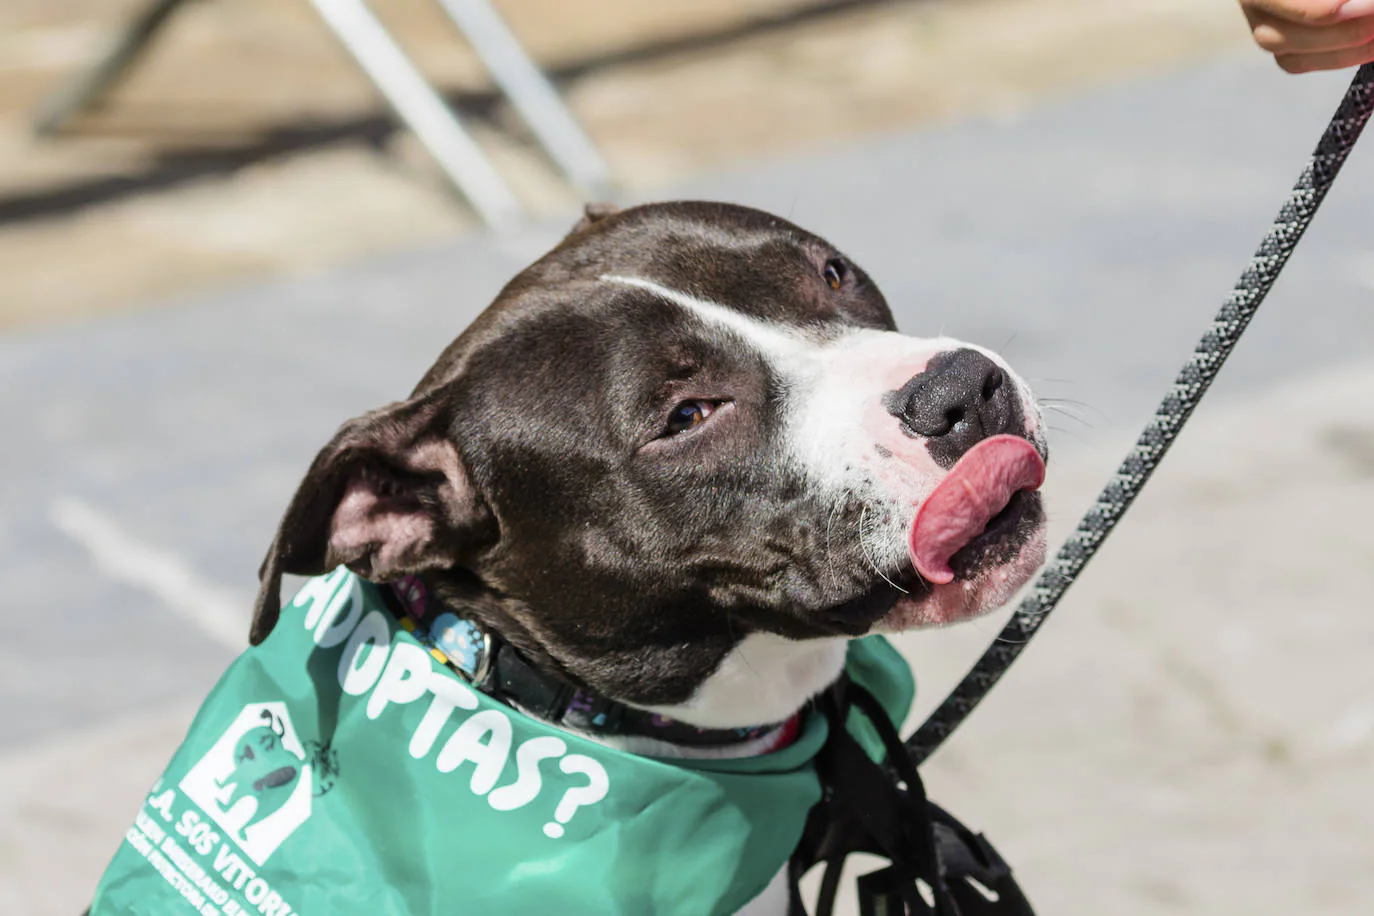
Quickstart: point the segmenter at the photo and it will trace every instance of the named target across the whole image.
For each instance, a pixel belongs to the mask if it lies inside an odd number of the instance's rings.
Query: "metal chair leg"
[[[459,189],[486,223],[495,227],[510,224],[521,216],[522,209],[514,195],[454,114],[404,54],[362,0],[311,0],[312,4],[404,122],[415,133],[451,181]]]
[[[415,133],[446,175],[488,225],[501,226],[519,219],[523,211],[517,199],[453,112],[408,59],[367,6],[365,0],[309,0],[405,124]],[[498,42],[501,71],[497,82],[519,85],[522,101],[515,102],[555,158],[584,191],[592,192],[605,187],[605,166],[555,94],[493,11],[486,7],[488,15],[472,28],[486,41]],[[188,0],[154,0],[126,26],[103,58],[40,105],[33,127],[40,135],[52,135],[77,114],[97,104],[129,70],[173,13]],[[533,101],[528,86],[541,82],[548,98]],[[512,61],[529,69],[512,80]],[[567,124],[552,128],[537,126],[557,122],[560,115]],[[554,110],[552,118],[545,112],[551,99]]]
[[[95,105],[128,71],[169,18],[187,0],[154,0],[125,27],[102,59],[44,101],[35,114],[33,128],[37,134],[46,136],[58,132],[70,118]]]
[[[568,109],[551,83],[532,61],[488,0],[438,0],[495,80],[555,162],[578,189],[593,199],[605,196],[611,189],[610,172],[599,152]]]

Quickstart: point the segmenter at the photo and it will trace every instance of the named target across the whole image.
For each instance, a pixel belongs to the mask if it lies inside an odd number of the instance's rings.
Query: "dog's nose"
[[[932,456],[944,466],[951,465],[978,441],[1001,433],[1023,434],[1019,399],[1004,370],[988,357],[972,349],[959,349],[941,353],[930,360],[925,369],[892,395],[888,409],[910,432],[928,439]]]

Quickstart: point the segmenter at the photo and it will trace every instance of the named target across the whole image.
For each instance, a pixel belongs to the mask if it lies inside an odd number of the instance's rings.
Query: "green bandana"
[[[760,893],[791,855],[821,788],[811,763],[828,734],[824,717],[809,713],[795,744],[757,758],[708,761],[665,760],[631,755],[549,726],[471,689],[396,622],[375,586],[342,569],[306,583],[269,639],[236,660],[201,707],[185,740],[137,816],[97,889],[91,913],[348,916],[542,912],[555,900],[562,914],[729,914]],[[909,670],[894,649],[879,636],[851,642],[846,670],[902,722],[915,690]],[[857,720],[850,727],[876,757],[876,743]]]

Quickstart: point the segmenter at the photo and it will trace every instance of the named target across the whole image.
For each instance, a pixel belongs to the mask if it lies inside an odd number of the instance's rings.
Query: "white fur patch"
[[[756,632],[748,635],[726,655],[717,669],[684,704],[647,708],[652,711],[701,728],[727,728],[778,722],[795,713],[804,703],[836,680],[843,669],[848,639],[836,637],[799,641],[770,633]]]

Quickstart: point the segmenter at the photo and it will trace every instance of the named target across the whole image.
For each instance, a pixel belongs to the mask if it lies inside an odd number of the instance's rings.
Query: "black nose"
[[[888,397],[889,412],[898,418],[910,433],[929,439],[929,452],[941,466],[949,467],[980,440],[1002,433],[1024,435],[1024,421],[1020,399],[1005,372],[993,361],[976,350],[960,349],[937,354],[927,365],[926,369]]]

